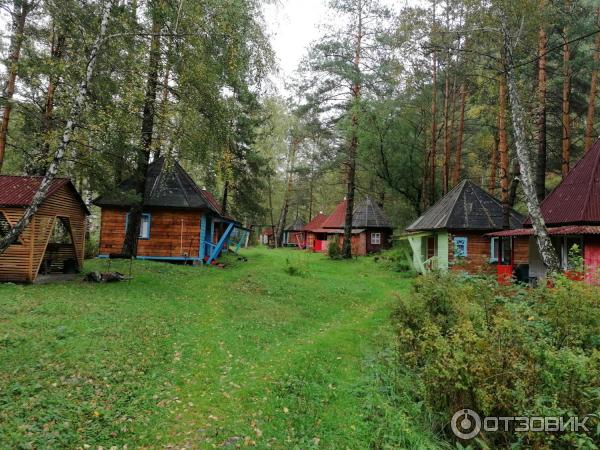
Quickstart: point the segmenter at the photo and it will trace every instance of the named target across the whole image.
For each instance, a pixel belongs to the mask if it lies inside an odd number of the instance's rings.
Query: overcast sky
[[[324,24],[333,23],[336,19],[327,7],[328,0],[278,0],[272,4],[264,5],[265,18],[273,49],[275,51],[280,69],[278,76],[274,77],[274,81],[279,89],[283,89],[284,80],[289,79],[297,68],[300,61],[305,54],[310,43],[318,38],[321,34],[319,27]],[[382,2],[397,10],[401,7],[410,4],[422,3],[422,0],[382,0]]]

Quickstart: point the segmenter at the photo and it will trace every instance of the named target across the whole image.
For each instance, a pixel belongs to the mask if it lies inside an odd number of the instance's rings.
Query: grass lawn
[[[393,340],[389,318],[398,295],[406,294],[411,283],[366,257],[351,261],[329,261],[322,255],[290,250],[251,249],[244,252],[249,262],[235,262],[224,270],[208,267],[188,267],[148,262],[135,262],[133,281],[113,284],[89,284],[81,282],[47,285],[0,285],[0,448],[182,448],[245,447],[293,449],[322,448],[437,448],[437,444],[420,420],[419,406],[402,393],[391,347]],[[89,261],[85,270],[105,270],[106,261]],[[128,264],[121,262],[112,266],[126,273]],[[300,272],[293,276],[285,270],[291,264]]]

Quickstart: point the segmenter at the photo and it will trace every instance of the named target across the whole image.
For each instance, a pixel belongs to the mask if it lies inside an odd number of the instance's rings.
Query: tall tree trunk
[[[223,214],[226,214],[227,210],[228,191],[229,187],[229,180],[225,180],[221,207]]]
[[[437,141],[437,55],[434,49],[432,55],[432,88],[431,111],[431,149],[429,155],[429,162],[430,166],[429,171],[429,204],[435,203],[436,179]],[[433,8],[433,22],[432,29],[435,29],[436,25],[436,1],[434,1],[432,6]]]
[[[496,187],[498,167],[498,157],[499,141],[498,132],[495,133],[494,140],[490,161],[490,172],[488,184],[488,190],[491,195],[496,195]]]
[[[590,92],[588,100],[588,106],[584,142],[584,148],[586,152],[589,150],[597,137],[594,132],[595,114],[595,107],[597,94],[598,76],[598,65],[600,62],[600,32],[596,37],[595,51],[593,58],[594,65],[592,72],[590,86]],[[600,28],[600,8],[598,8],[597,15],[597,27]]]
[[[566,26],[563,30],[563,79],[562,102],[562,161],[561,170],[563,178],[568,174],[570,167],[571,138],[570,137],[571,128],[570,117],[570,102],[571,80],[570,55],[570,46],[568,42],[568,29]],[[564,2],[568,5],[570,2]]]
[[[272,182],[271,175],[270,171],[267,175],[268,193],[269,210],[270,216],[270,222],[273,241],[275,246],[278,247],[276,236],[276,230],[275,226],[273,206],[272,195],[273,192],[272,187]]]
[[[27,172],[33,175],[44,175],[48,162],[47,160],[50,154],[50,145],[51,133],[53,129],[53,121],[54,101],[56,92],[60,79],[58,75],[52,75],[49,79],[46,95],[46,99],[42,116],[42,130],[44,138],[39,155],[36,156],[27,168]],[[54,32],[51,45],[51,57],[54,64],[58,64],[62,57],[66,41],[66,37],[61,33]]]
[[[450,171],[449,167],[450,163],[450,130],[449,126],[450,120],[449,116],[450,102],[450,85],[448,73],[448,69],[446,67],[444,85],[444,149],[443,172],[443,179],[442,188],[444,196],[448,191],[450,181],[449,179]]]
[[[14,95],[21,50],[24,39],[24,30],[27,16],[33,6],[33,2],[26,0],[13,0],[12,25],[12,33],[10,46],[8,74],[2,90],[2,99],[4,103],[1,113],[0,124],[0,172],[1,172],[4,160],[10,116],[12,109],[12,100]]]
[[[137,154],[137,164],[135,178],[135,188],[138,200],[134,202],[130,209],[126,232],[122,250],[123,254],[134,258],[137,254],[137,247],[145,198],[145,191],[148,169],[152,148],[152,142],[156,110],[155,112],[158,83],[158,74],[160,63],[160,38],[161,26],[157,10],[157,4],[158,0],[150,5],[152,13],[152,35],[149,52],[149,63],[147,75],[146,86],[142,116],[141,137],[141,144]]]
[[[353,63],[355,72],[355,79],[351,88],[352,102],[351,137],[348,149],[348,155],[346,179],[347,185],[346,193],[347,203],[344,225],[344,240],[342,250],[342,254],[343,258],[347,259],[352,257],[352,249],[351,245],[353,212],[355,191],[356,165],[356,157],[358,145],[358,110],[361,94],[360,66],[362,49],[363,29],[362,15],[363,2],[359,0],[357,9],[358,19],[354,59]]]
[[[543,200],[546,194],[545,190],[546,172],[547,156],[546,119],[547,115],[546,100],[547,83],[546,82],[546,64],[547,38],[543,24],[539,28],[538,49],[538,103],[537,126],[537,148],[536,187],[537,196],[539,201]],[[540,0],[540,7],[544,9],[545,0]]]
[[[505,69],[510,103],[516,150],[518,159],[523,189],[527,206],[532,223],[534,232],[541,257],[550,274],[557,272],[559,268],[559,261],[555,250],[551,242],[540,207],[533,179],[533,173],[530,161],[526,135],[524,114],[513,68],[513,58],[512,54],[513,46],[505,12],[501,11],[501,22],[503,34],[503,46],[506,59]]]
[[[27,208],[23,215],[15,225],[0,242],[0,254],[4,252],[11,244],[15,242],[23,231],[29,224],[32,218],[36,213],[39,207],[44,200],[53,181],[57,173],[65,152],[71,140],[72,135],[78,123],[82,111],[86,102],[89,84],[93,76],[96,62],[99,50],[104,41],[113,1],[109,1],[104,8],[99,33],[90,51],[87,63],[85,79],[81,82],[61,138],[53,159],[49,166],[31,203]]]
[[[459,126],[456,143],[454,168],[452,184],[455,186],[459,183],[461,178],[462,162],[462,151],[463,141],[465,122],[465,111],[467,95],[466,86],[464,80],[461,85],[460,92],[461,103],[460,110],[460,119]]]
[[[506,78],[503,73],[500,77],[499,88],[499,102],[498,131],[499,141],[498,150],[500,161],[500,176],[501,198],[503,213],[503,228],[507,229],[510,228],[509,186],[509,178],[508,174],[509,168],[509,162],[508,147],[506,127]]]
[[[290,195],[292,190],[293,182],[292,176],[295,165],[295,160],[300,141],[298,137],[293,137],[290,148],[287,165],[287,179],[286,188],[284,192],[284,196],[278,224],[277,230],[274,230],[276,242],[276,246],[279,247],[283,245],[283,236],[289,208]]]

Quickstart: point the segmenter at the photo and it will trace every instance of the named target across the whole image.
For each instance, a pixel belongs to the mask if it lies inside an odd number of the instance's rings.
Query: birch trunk
[[[501,21],[503,36],[503,45],[506,58],[506,76],[511,112],[515,143],[521,178],[526,204],[528,209],[541,258],[551,275],[559,271],[559,261],[555,250],[551,242],[540,207],[533,178],[524,123],[525,123],[524,113],[513,68],[512,47],[513,49],[512,39],[508,27],[508,22],[505,14],[501,12]]]
[[[49,165],[37,191],[34,196],[30,205],[28,206],[23,215],[15,225],[4,238],[0,240],[0,254],[4,252],[9,246],[17,240],[19,236],[28,225],[43,201],[57,173],[66,150],[70,143],[72,135],[78,123],[79,118],[86,102],[89,84],[93,76],[99,50],[104,41],[111,8],[113,1],[109,1],[105,6],[102,17],[99,33],[91,49],[86,68],[86,75],[79,87],[77,95],[73,104],[62,136],[52,161]]]

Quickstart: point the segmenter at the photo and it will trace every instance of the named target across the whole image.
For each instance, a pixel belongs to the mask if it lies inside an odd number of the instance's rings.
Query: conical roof
[[[353,213],[353,220],[352,224],[354,228],[393,228],[391,221],[379,206],[379,205],[368,196],[355,205]]]
[[[442,229],[469,230],[501,230],[503,226],[503,211],[501,202],[489,194],[470,180],[463,180],[408,227],[406,231],[424,231]],[[510,215],[510,228],[520,227],[523,221],[523,217],[511,208]]]
[[[161,157],[149,165],[145,189],[145,206],[190,209],[209,209],[220,215],[220,213],[203,194],[201,190],[176,160],[167,162],[165,158]],[[105,194],[96,199],[93,203],[99,206],[131,206],[135,188],[135,180],[131,178],[121,183],[114,191]]]
[[[289,226],[285,228],[285,231],[302,231],[304,230],[305,222],[297,216],[296,218]]]
[[[322,228],[322,226],[325,221],[328,217],[322,213],[318,213],[304,228],[305,231],[310,231]]]
[[[347,205],[347,200],[343,200],[343,201],[339,203],[329,217],[323,222],[322,227],[325,228],[344,228],[345,217]]]
[[[547,197],[542,203],[541,211],[547,225],[576,224],[600,224],[600,138],[594,144],[583,157],[572,169],[563,180]]]

